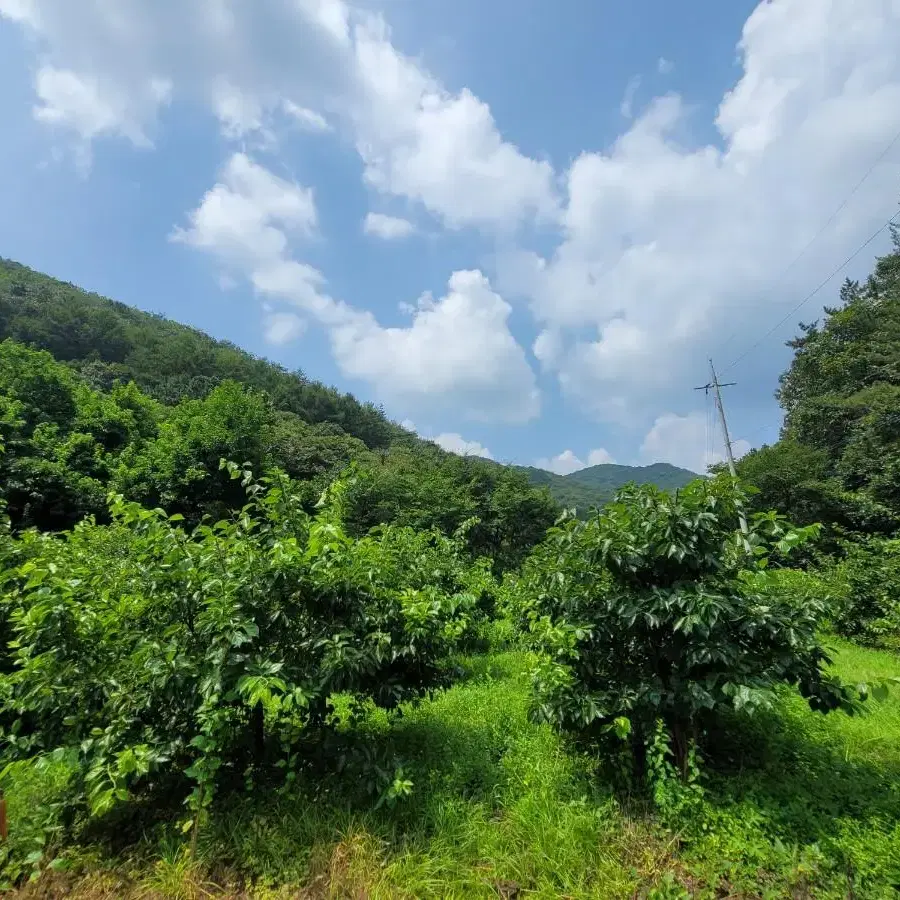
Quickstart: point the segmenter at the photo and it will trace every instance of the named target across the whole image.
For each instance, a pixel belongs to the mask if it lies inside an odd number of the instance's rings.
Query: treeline
[[[415,443],[415,436],[388,420],[381,409],[307,378],[301,371],[291,372],[276,364],[256,357],[225,341],[218,341],[195,329],[84,291],[36,272],[17,263],[0,258],[0,336],[50,352],[55,359],[67,363],[95,387],[109,392],[116,381],[134,381],[146,394],[167,405],[186,399],[202,399],[217,385],[229,379],[266,393],[277,410],[293,413],[310,424],[327,423],[362,441],[370,449],[386,449],[397,443]]]
[[[331,480],[352,464],[358,472],[346,500],[345,525],[357,537],[379,524],[393,524],[427,530],[435,526],[448,535],[469,519],[479,520],[466,534],[471,553],[491,557],[498,570],[517,565],[557,516],[559,509],[547,491],[530,486],[526,473],[478,459],[453,456],[389,421],[382,411],[196,331],[83,292],[8,262],[0,267],[0,367],[0,433],[5,449],[0,461],[0,490],[14,529],[64,530],[89,515],[107,521],[107,495],[111,490],[148,507],[182,515],[190,526],[207,516],[215,520],[244,503],[244,493],[218,467],[221,458],[248,464],[258,475],[276,467],[296,481],[308,512]]]
[[[814,569],[827,578],[830,588],[844,598],[844,611],[837,624],[849,635],[878,643],[900,643],[900,453],[900,232],[893,230],[894,251],[879,259],[866,283],[847,281],[840,292],[841,305],[826,309],[824,320],[801,326],[802,334],[788,344],[796,351],[791,366],[781,378],[777,396],[786,414],[779,442],[748,453],[738,464],[739,476],[760,491],[750,500],[757,510],[777,510],[801,525],[820,522],[826,527],[817,554],[810,559]]]

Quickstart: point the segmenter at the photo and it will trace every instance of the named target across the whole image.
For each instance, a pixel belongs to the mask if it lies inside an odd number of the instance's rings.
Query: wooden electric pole
[[[704,390],[707,394],[712,387],[723,434],[727,461],[730,473],[733,478],[737,477],[732,448],[732,444],[729,433],[720,388],[729,386],[733,386],[737,383],[720,383],[711,358],[709,362],[712,379],[708,384],[695,389]],[[742,533],[746,536],[748,535],[748,528],[745,516],[742,511],[739,515],[739,520]]]

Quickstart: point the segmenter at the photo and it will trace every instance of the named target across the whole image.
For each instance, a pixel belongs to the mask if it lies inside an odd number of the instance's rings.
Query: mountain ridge
[[[0,256],[0,340],[7,338],[47,352],[76,370],[93,385],[108,391],[116,380],[135,380],[141,389],[167,405],[185,397],[204,398],[215,385],[229,378],[269,394],[277,408],[318,428],[334,428],[379,453],[400,447],[425,448],[439,457],[449,452],[391,420],[383,409],[308,377],[302,370],[289,371],[273,361],[253,355],[228,341],[217,340],[199,329],[102,296]],[[597,465],[562,476],[530,465],[494,463],[524,474],[534,487],[546,487],[557,502],[584,513],[611,500],[619,488],[628,482],[651,483],[665,489],[677,488],[699,476],[665,463],[634,467],[611,464]]]
[[[702,476],[691,471],[662,461],[644,466],[630,466],[612,463],[598,464],[563,476],[534,466],[515,466],[526,473],[532,485],[548,487],[554,499],[566,508],[575,507],[581,515],[593,507],[599,507],[611,501],[619,489],[629,482],[640,484],[652,484],[664,490],[675,490]]]

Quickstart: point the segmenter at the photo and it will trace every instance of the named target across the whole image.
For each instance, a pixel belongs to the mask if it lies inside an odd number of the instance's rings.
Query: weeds
[[[184,837],[147,835],[129,864],[113,861],[115,876],[93,864],[78,878],[47,870],[21,897],[142,898],[353,898],[624,898],[741,897],[888,898],[900,887],[900,701],[895,694],[860,718],[815,715],[799,698],[785,696],[771,714],[751,718],[734,713],[709,739],[717,742],[693,787],[671,792],[672,817],[666,828],[640,795],[621,796],[598,774],[597,761],[545,725],[532,724],[529,717],[531,656],[516,650],[462,660],[464,681],[392,716],[372,708],[345,719],[348,739],[360,731],[385,754],[401,761],[411,792],[375,810],[355,781],[326,770],[302,772],[289,789],[221,800],[199,837],[197,863],[191,864]],[[849,682],[900,672],[898,657],[835,641],[837,674]],[[55,781],[19,770],[6,776],[7,795],[15,812],[10,828],[27,831],[29,811],[40,809],[39,783],[52,797]],[[33,893],[42,884],[64,883],[69,893]],[[672,767],[662,746],[656,758]],[[669,791],[673,781],[662,778],[663,791]]]

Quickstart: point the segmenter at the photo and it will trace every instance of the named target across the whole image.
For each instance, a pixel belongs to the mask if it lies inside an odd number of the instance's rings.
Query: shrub
[[[767,567],[773,551],[782,555],[816,535],[817,526],[795,528],[775,513],[754,515],[746,540],[736,528],[745,496],[730,480],[722,477],[708,481],[697,480],[672,496],[650,486],[625,488],[603,512],[584,522],[562,520],[525,566],[511,607],[544,656],[536,676],[536,712],[539,717],[590,735],[613,730],[623,737],[630,733],[639,762],[660,718],[671,735],[677,765],[684,773],[692,737],[707,718],[722,708],[752,709],[769,703],[778,684],[795,685],[815,710],[854,709],[854,696],[823,669],[829,661],[816,635],[827,611],[826,602],[814,592],[798,592]]]
[[[864,644],[900,650],[900,541],[872,538],[860,543],[845,543],[845,556],[829,573],[831,582],[838,597],[833,624],[838,633]]]
[[[23,560],[10,574],[12,588],[1,601],[14,638],[11,671],[1,678],[0,723],[13,721],[4,735],[12,757],[22,759],[72,749],[78,761],[72,784],[74,799],[94,817],[130,801],[164,792],[188,797],[195,814],[209,804],[216,787],[274,764],[291,771],[300,736],[326,724],[329,696],[342,691],[365,696],[388,708],[442,680],[445,661],[471,629],[486,581],[486,563],[472,566],[462,557],[459,539],[389,527],[356,541],[347,536],[341,525],[342,482],[331,487],[314,518],[303,513],[289,478],[277,473],[255,485],[249,473],[228,464],[231,476],[242,479],[251,501],[235,518],[185,531],[179,518],[112,497],[110,527],[87,521],[59,537],[28,531],[20,541]]]

